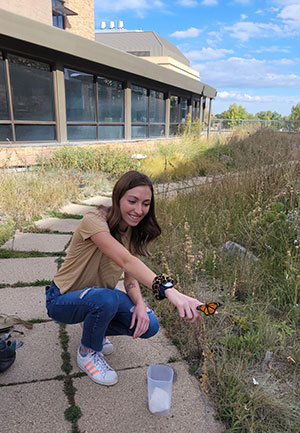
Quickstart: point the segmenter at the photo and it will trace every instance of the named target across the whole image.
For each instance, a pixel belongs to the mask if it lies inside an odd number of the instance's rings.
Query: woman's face
[[[152,193],[149,186],[144,185],[142,186],[138,186],[126,191],[126,192],[121,198],[119,203],[121,215],[121,219],[120,228],[123,229],[127,228],[129,226],[134,227],[138,225],[141,220],[145,217],[149,211],[152,197]]]

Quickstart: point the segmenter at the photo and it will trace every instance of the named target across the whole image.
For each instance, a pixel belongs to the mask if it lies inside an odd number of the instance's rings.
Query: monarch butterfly
[[[213,303],[204,304],[197,306],[197,310],[202,311],[206,316],[213,315],[216,311],[217,309],[221,304],[217,302],[211,302]]]

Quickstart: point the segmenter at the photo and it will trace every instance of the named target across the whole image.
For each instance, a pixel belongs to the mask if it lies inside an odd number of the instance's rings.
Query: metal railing
[[[270,120],[248,119],[220,119],[212,118],[210,124],[210,132],[229,132],[239,128],[247,130],[250,129],[260,129],[264,128],[268,129],[272,129],[283,132],[290,132],[288,133],[300,132],[300,120]],[[205,129],[206,131],[209,125],[205,124]]]

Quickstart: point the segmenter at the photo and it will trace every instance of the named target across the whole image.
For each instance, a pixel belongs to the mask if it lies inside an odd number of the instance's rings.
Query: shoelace
[[[113,371],[113,370],[107,363],[104,358],[102,353],[100,352],[94,352],[93,356],[96,367],[104,373],[105,373],[108,371]]]

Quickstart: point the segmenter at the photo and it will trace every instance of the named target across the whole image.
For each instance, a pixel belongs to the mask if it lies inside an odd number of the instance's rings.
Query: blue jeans
[[[123,335],[133,336],[135,327],[129,329],[131,322],[134,304],[127,294],[117,289],[110,289],[93,287],[81,290],[71,291],[61,294],[59,289],[53,281],[50,287],[46,292],[46,304],[48,316],[59,322],[67,324],[74,324],[84,322],[81,344],[85,347],[97,351],[102,351],[103,342],[104,336]],[[140,338],[150,338],[158,332],[159,328],[158,320],[151,309],[148,314],[150,320],[148,329]]]

